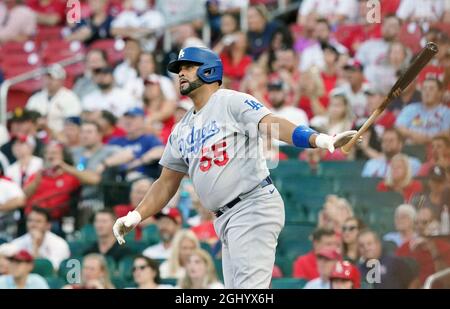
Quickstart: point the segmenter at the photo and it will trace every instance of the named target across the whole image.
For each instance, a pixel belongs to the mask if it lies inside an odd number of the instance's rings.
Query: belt
[[[223,215],[224,211],[231,209],[233,207],[243,199],[239,196],[237,197],[219,209],[218,211],[214,212],[217,218]],[[268,177],[263,180],[259,183],[257,187],[263,188],[273,183],[269,175]],[[248,192],[247,193],[251,192],[253,189]]]

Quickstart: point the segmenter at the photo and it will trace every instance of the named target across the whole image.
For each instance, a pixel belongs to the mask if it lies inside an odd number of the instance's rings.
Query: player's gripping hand
[[[131,212],[130,212],[125,216],[117,219],[113,227],[113,233],[117,240],[120,245],[124,244],[125,242],[124,236],[137,226],[141,221],[142,219],[140,213],[135,210]]]
[[[345,131],[336,135],[332,136],[326,134],[322,134],[322,133],[318,135],[315,142],[318,149],[319,148],[326,149],[333,153],[336,148],[339,148],[343,146],[348,143],[351,139],[357,132],[356,130],[352,130],[348,131]]]

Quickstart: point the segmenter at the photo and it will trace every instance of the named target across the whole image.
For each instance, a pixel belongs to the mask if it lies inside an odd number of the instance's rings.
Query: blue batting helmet
[[[177,60],[171,61],[168,65],[168,71],[173,73],[178,74],[180,70],[180,66],[185,62],[191,62],[200,65],[197,72],[198,77],[205,83],[212,83],[218,81],[220,85],[222,84],[223,66],[220,57],[215,53],[209,49],[200,47],[188,47],[180,50]]]

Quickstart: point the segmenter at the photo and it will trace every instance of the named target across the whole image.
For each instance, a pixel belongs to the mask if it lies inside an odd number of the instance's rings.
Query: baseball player
[[[349,131],[333,136],[318,133],[308,127],[295,125],[287,120],[273,116],[269,110],[255,98],[247,94],[221,88],[223,68],[221,61],[217,54],[206,48],[188,47],[180,51],[178,59],[168,64],[168,71],[178,74],[180,93],[188,96],[194,101],[194,107],[183,117],[172,131],[160,162],[163,168],[160,178],[152,186],[136,209],[117,220],[113,228],[114,234],[120,244],[124,243],[124,235],[134,228],[143,220],[158,213],[169,201],[176,192],[184,175],[189,175],[203,206],[215,213],[216,218],[214,225],[222,243],[222,259],[225,288],[269,288],[274,261],[278,235],[284,225],[284,206],[282,198],[270,179],[263,153],[261,138],[262,133],[302,148],[324,148],[332,152],[347,143],[357,131]]]

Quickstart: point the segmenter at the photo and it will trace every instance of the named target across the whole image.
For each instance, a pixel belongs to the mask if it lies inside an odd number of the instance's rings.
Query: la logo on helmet
[[[179,58],[183,58],[185,53],[184,54],[184,50],[182,48],[179,53],[178,59]]]

